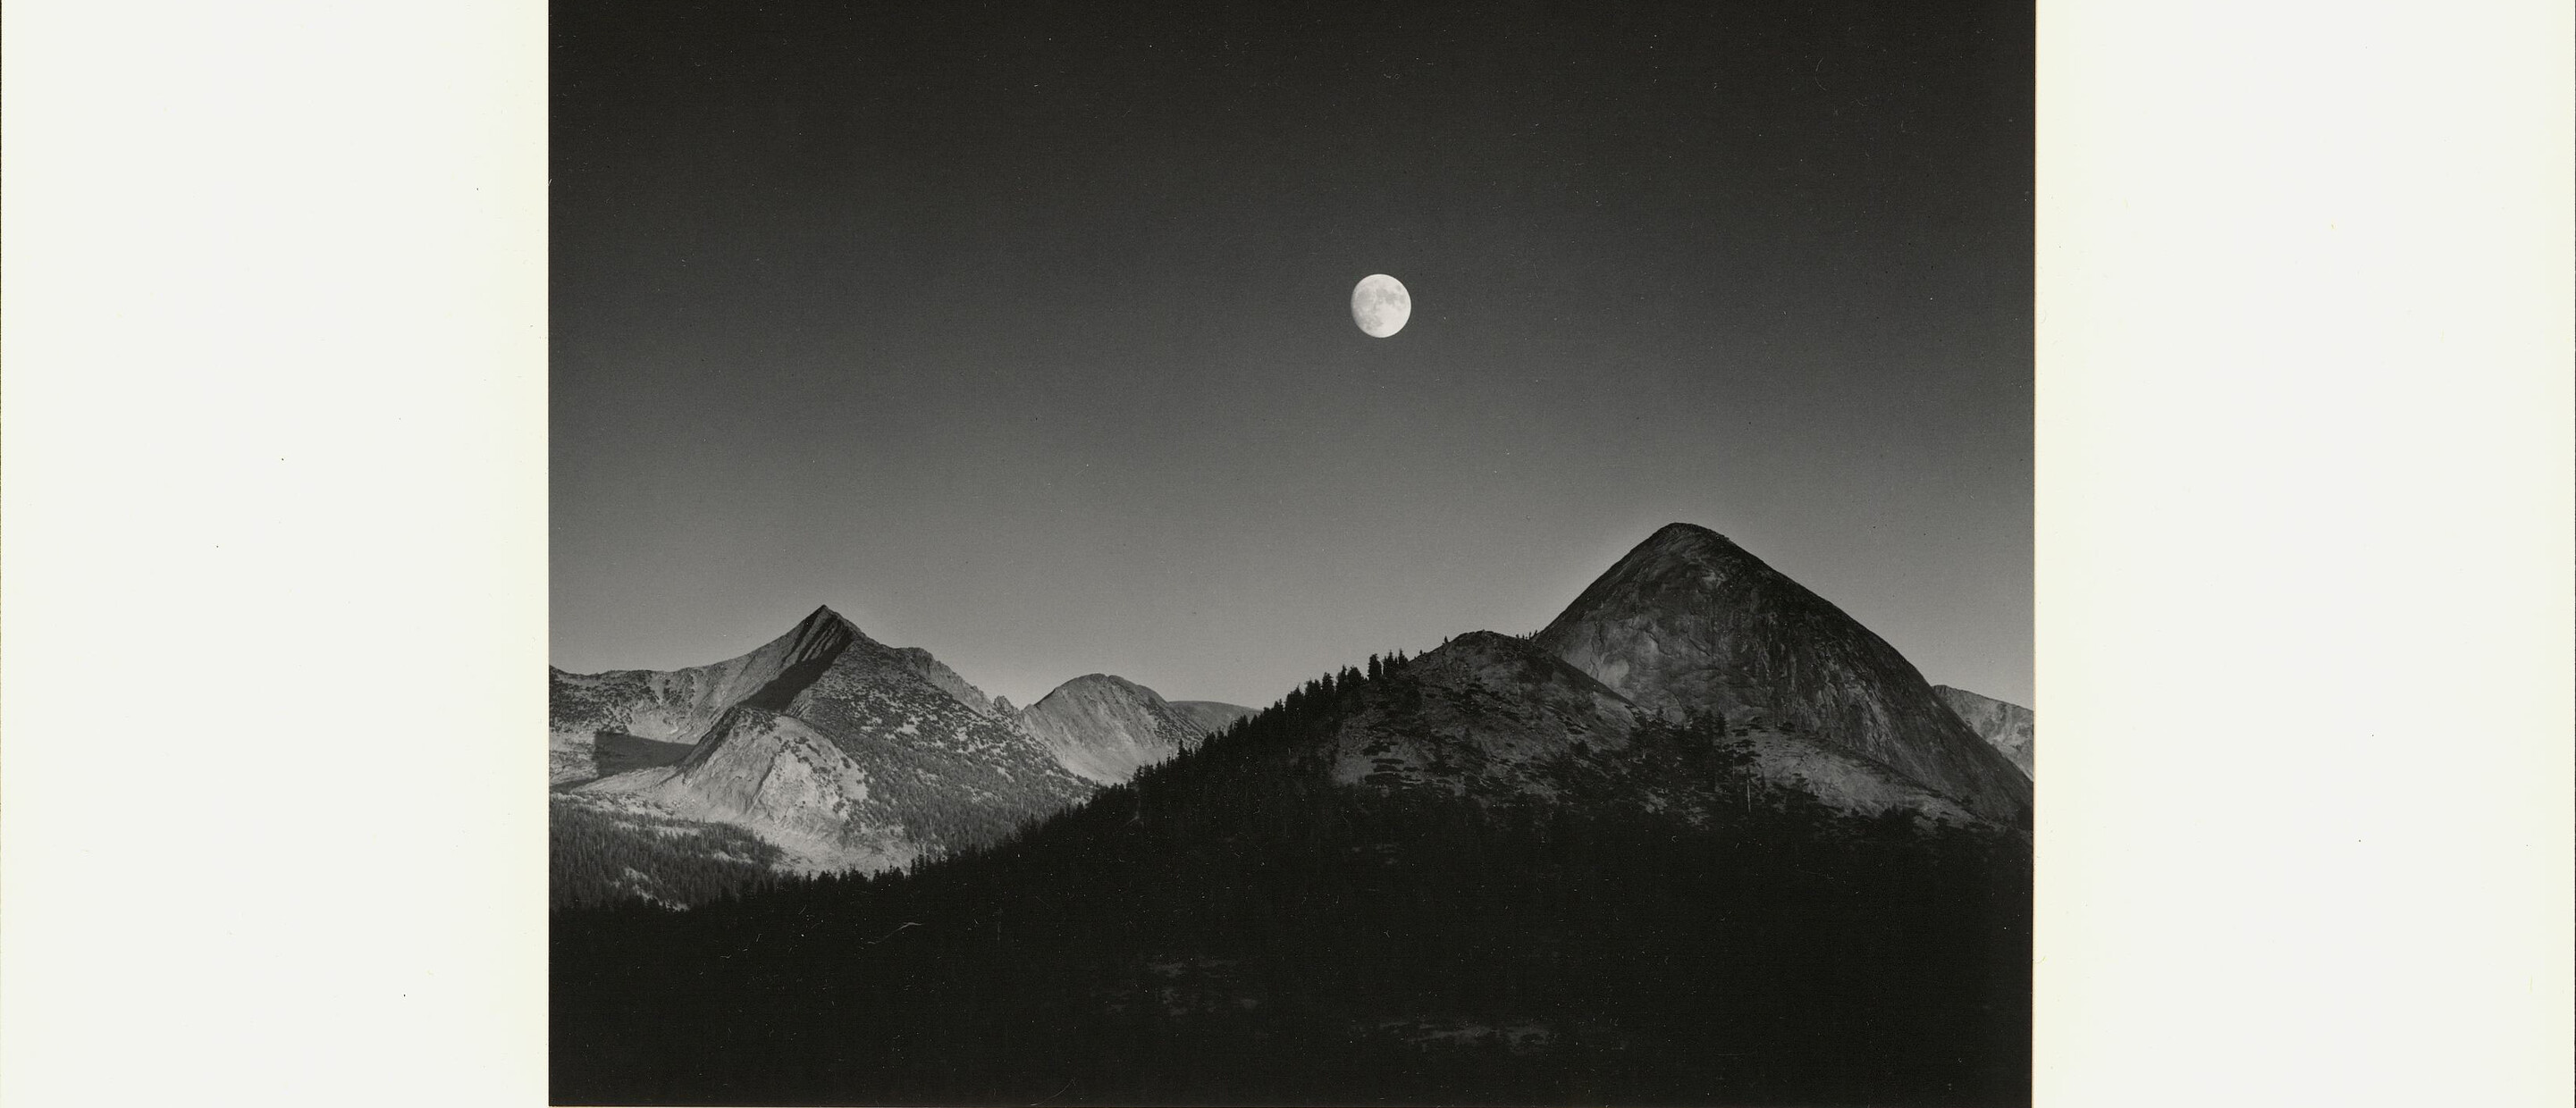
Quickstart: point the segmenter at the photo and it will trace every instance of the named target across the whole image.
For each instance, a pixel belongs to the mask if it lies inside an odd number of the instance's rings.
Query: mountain
[[[1006,716],[1012,713],[1006,700],[988,696],[925,650],[917,647],[907,647],[896,650],[906,664],[931,683],[962,703],[985,715]]]
[[[2035,776],[2034,714],[2031,709],[1946,685],[1937,685],[1934,691],[1973,731],[2004,755],[2026,776]]]
[[[861,758],[822,732],[796,718],[756,708],[737,707],[728,711],[706,738],[675,766],[634,770],[582,785],[576,792],[585,797],[642,800],[637,814],[743,827],[784,853],[781,861],[804,870],[879,869],[909,864],[921,853],[921,846],[907,838],[902,818],[870,788],[872,774]]]
[[[1426,654],[1311,680],[1275,704],[994,846],[872,876],[819,879],[671,913],[647,907],[557,913],[553,927],[551,1099],[559,1103],[1595,1103],[2008,1105],[2029,1102],[2029,839],[2022,831],[1980,819],[1916,819],[1924,804],[1890,803],[1877,814],[1818,802],[1814,784],[1773,782],[1755,752],[1766,741],[1870,767],[1827,743],[1693,715],[1674,722],[1527,640],[1474,632]],[[1923,791],[1881,765],[1871,781]]]
[[[1650,713],[1710,712],[1786,737],[1766,760],[1789,758],[1842,767],[1817,779],[1832,801],[1832,780],[1852,766],[1880,766],[1989,820],[2013,821],[2032,803],[2030,780],[1968,728],[1897,651],[1838,608],[1713,531],[1679,522],[1658,530],[1595,581],[1532,641]]]
[[[1624,747],[1637,719],[1635,707],[1611,688],[1525,641],[1481,630],[1459,637],[1405,665],[1400,675],[1373,685],[1338,728],[1331,751],[1332,778],[1338,783],[1392,787],[1432,785],[1454,794],[1554,796],[1547,768],[1553,760],[1581,749]]]
[[[1624,802],[1680,809],[1696,805],[1700,779],[1670,780],[1671,765],[1634,749],[1641,724],[1670,723],[1662,713],[1645,711],[1611,688],[1530,641],[1490,632],[1473,632],[1417,658],[1364,693],[1335,736],[1332,776],[1339,783],[1398,790],[1429,785],[1458,796],[1584,802],[1607,790]],[[1965,823],[1978,819],[1957,801],[1915,783],[1890,767],[1844,749],[1759,726],[1711,723],[1704,739],[1740,741],[1755,780],[1771,788],[1794,790],[1837,810],[1868,816],[1898,810]]]
[[[828,662],[859,637],[857,629],[827,607],[821,607],[778,638],[745,655],[714,664],[673,671],[622,670],[578,675],[550,667],[550,782],[560,784],[594,779],[617,769],[615,751],[640,752],[649,759],[654,745],[691,744],[728,710],[792,674],[811,671]],[[599,764],[603,736],[612,750],[609,769]],[[679,752],[665,752],[665,762]]]
[[[1402,1103],[2015,1104],[2029,1102],[2030,837],[2015,824],[2030,783],[1976,736],[1900,656],[1842,613],[1711,532],[1675,526],[1623,558],[1540,635],[1463,634],[1416,658],[1397,654],[1306,682],[1270,707],[1192,740],[1182,710],[1135,683],[1093,674],[1050,693],[974,755],[1019,777],[1079,764],[1090,797],[1011,833],[909,867],[812,878],[662,911],[714,877],[692,871],[554,916],[551,1098],[558,1103]],[[858,855],[916,835],[881,759],[889,728],[945,735],[994,722],[861,637],[791,698],[747,697],[678,765],[610,777],[694,811],[775,824],[763,838]]]
[[[1204,732],[1213,733],[1221,731],[1235,722],[1252,714],[1254,709],[1229,703],[1206,701],[1169,701],[1171,708],[1184,719]]]
[[[880,869],[908,864],[919,857],[996,842],[1018,825],[1088,797],[1092,785],[1063,770],[1045,745],[995,712],[989,700],[926,652],[879,644],[828,608],[819,608],[786,635],[744,658],[672,674],[630,671],[586,677],[556,673],[555,777],[571,785],[566,803],[587,803],[651,826],[668,819],[727,824],[748,830],[784,852],[784,865],[803,870]],[[624,768],[603,755],[640,728],[665,748],[648,764]],[[586,728],[592,730],[588,766],[566,756]],[[588,781],[566,777],[584,768],[609,772]]]
[[[1196,707],[1188,711],[1166,700],[1150,688],[1107,674],[1090,674],[1066,682],[1014,717],[1020,727],[1042,742],[1067,771],[1099,785],[1128,781],[1140,767],[1161,761],[1197,743],[1204,734],[1217,729],[1201,721],[1220,717],[1229,723],[1250,710],[1212,702],[1188,702]]]

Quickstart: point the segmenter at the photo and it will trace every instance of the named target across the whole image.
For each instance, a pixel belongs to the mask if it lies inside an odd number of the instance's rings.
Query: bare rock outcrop
[[[2035,776],[2035,721],[2032,709],[1940,684],[1934,691],[1973,731],[2004,755],[2027,777]]]

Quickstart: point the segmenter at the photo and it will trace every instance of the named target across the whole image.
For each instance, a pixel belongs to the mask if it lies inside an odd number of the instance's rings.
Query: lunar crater
[[[1411,308],[1409,292],[1401,282],[1389,275],[1374,274],[1362,279],[1353,290],[1351,308],[1353,320],[1360,330],[1373,337],[1386,338],[1401,331],[1409,319]]]

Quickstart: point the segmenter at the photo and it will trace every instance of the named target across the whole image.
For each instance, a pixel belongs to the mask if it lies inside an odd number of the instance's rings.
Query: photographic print
[[[549,979],[551,1100],[563,1104],[1419,1104],[2008,1105],[2029,1103],[2035,738],[2032,647],[2032,10],[2010,3],[704,5],[562,2],[551,16]]]

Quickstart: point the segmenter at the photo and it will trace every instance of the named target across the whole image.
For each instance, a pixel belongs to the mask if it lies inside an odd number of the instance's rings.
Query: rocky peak
[[[816,628],[814,629],[833,628],[854,636],[861,633],[855,624],[827,605],[819,605],[798,623],[797,629]]]
[[[743,655],[712,664],[673,671],[624,670],[578,675],[550,667],[550,748],[555,751],[550,777],[559,783],[596,775],[596,736],[605,733],[661,743],[693,743],[727,710],[738,705],[782,704],[855,644],[871,642],[857,627],[827,607],[819,607],[780,636]]]
[[[1873,759],[1991,819],[2011,819],[2031,801],[2029,782],[2009,761],[1968,729],[1902,655],[1847,614],[1713,530],[1677,523],[1660,529],[1608,570],[1532,641],[1651,712],[1704,710],[1763,720]]]
[[[1112,675],[1094,673],[1069,680],[1016,716],[1021,728],[1041,741],[1067,771],[1097,784],[1126,782],[1142,766],[1163,760],[1196,743],[1207,731],[1189,720],[1152,689]]]
[[[752,663],[742,668],[742,681],[759,681],[725,700],[727,707],[737,704],[776,710],[783,707],[854,645],[881,646],[827,606],[819,606],[787,633],[742,659],[722,664],[729,667],[746,660]]]

